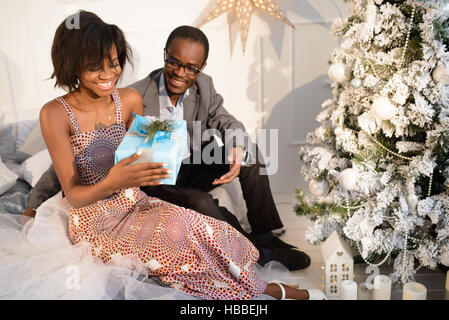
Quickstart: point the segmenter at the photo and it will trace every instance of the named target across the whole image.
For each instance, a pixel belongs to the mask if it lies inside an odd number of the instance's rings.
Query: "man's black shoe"
[[[272,240],[271,245],[272,248],[287,249],[291,249],[296,248],[296,247],[285,242],[276,236],[273,236]]]
[[[272,248],[271,260],[275,260],[281,263],[291,271],[295,271],[304,269],[310,266],[311,260],[309,256],[303,252],[295,249],[286,249]]]

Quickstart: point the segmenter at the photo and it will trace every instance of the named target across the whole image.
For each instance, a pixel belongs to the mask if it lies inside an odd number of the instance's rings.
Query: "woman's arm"
[[[69,203],[76,208],[83,207],[94,203],[102,199],[106,196],[122,188],[142,186],[154,186],[160,183],[154,180],[166,178],[167,169],[162,169],[162,163],[144,163],[129,165],[141,155],[135,154],[121,161],[114,166],[106,178],[98,184],[87,186],[82,185],[75,159],[69,140],[70,132],[70,126],[68,118],[64,110],[55,99],[42,107],[40,114],[40,120],[42,133],[51,157],[56,173],[61,184],[62,189]],[[138,110],[138,105],[130,106],[130,110]]]

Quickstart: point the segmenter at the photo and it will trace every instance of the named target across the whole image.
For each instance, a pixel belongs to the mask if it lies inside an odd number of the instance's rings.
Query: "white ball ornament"
[[[432,74],[432,78],[433,78],[435,82],[445,84],[449,84],[449,69],[445,66],[439,65],[433,70]]]
[[[320,180],[314,179],[310,181],[309,185],[309,189],[312,194],[319,197],[322,196],[326,195],[329,193],[330,187],[329,182],[326,180]]]
[[[396,108],[395,106],[388,97],[383,96],[374,99],[372,104],[371,109],[375,116],[380,120],[389,120],[394,116],[396,112]]]
[[[339,83],[344,82],[347,78],[344,64],[340,62],[336,62],[330,66],[328,70],[328,74],[329,78],[335,82]]]
[[[352,168],[348,168],[344,170],[343,170],[340,175],[338,179],[338,180],[340,184],[345,189],[349,191],[357,190],[358,186],[357,184],[358,176],[358,171]]]

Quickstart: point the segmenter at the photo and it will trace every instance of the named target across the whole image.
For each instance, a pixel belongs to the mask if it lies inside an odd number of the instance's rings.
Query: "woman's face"
[[[112,60],[110,60],[106,57],[103,62],[103,66],[99,66],[83,71],[80,76],[80,88],[88,91],[92,97],[97,97],[107,96],[112,93],[115,87],[117,81],[121,72],[121,68],[119,62],[117,54],[116,46],[113,44],[110,55]]]

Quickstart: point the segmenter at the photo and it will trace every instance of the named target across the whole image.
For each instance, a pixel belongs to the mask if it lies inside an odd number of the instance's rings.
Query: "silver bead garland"
[[[408,27],[405,44],[402,52],[399,65],[401,66],[404,64],[405,60],[405,54],[407,50],[409,43],[411,32],[412,27],[416,9],[415,5],[413,5],[411,17],[410,19],[410,23]],[[380,79],[370,59],[368,59],[368,63],[374,75],[377,79]],[[367,56],[365,48],[364,49],[361,43],[359,47],[364,56]]]
[[[383,260],[376,264],[374,264],[366,260],[363,256],[361,252],[362,250],[360,248],[359,242],[356,242],[358,250],[360,254],[360,255],[364,261],[366,263],[371,266],[378,267],[385,263],[390,256],[393,250],[390,250]]]
[[[365,262],[366,263],[371,266],[379,267],[381,265],[386,262],[390,255],[392,251],[393,250],[390,250],[385,258],[380,262],[376,264],[374,264],[368,261],[364,258],[362,254],[362,250],[360,249],[360,245],[358,241],[356,241],[357,248],[360,254],[360,255]],[[347,206],[345,207],[347,210],[348,216],[350,216],[350,208],[351,208],[348,204],[348,194],[346,197]],[[359,206],[362,207],[363,205]]]
[[[395,152],[390,150],[384,146],[376,139],[374,137],[367,133],[367,134],[373,141],[375,143],[384,150],[393,155],[402,159],[410,161],[414,159],[409,157],[403,156]]]
[[[413,22],[416,9],[417,8],[413,5],[412,13],[411,16],[410,23],[408,27],[408,31],[407,33],[406,40],[404,48],[402,52],[400,63],[401,67],[404,64],[405,56],[406,51],[408,46],[411,32]]]

